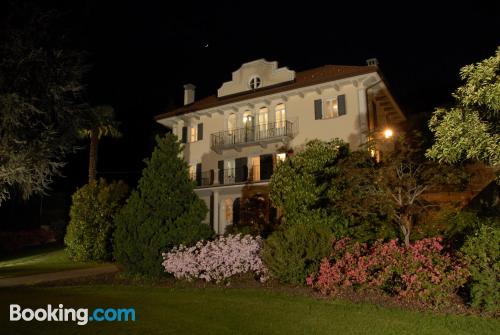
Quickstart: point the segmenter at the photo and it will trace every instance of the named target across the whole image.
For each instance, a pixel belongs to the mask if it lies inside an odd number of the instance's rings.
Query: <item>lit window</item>
[[[285,161],[286,157],[286,153],[280,153],[276,155],[276,160],[278,164],[283,163]]]
[[[229,224],[233,224],[233,201],[231,198],[227,198],[224,200],[225,210],[225,216],[226,224],[231,225]]]
[[[275,127],[278,128],[283,128],[285,127],[286,117],[286,113],[285,106],[282,102],[281,104],[278,104],[275,108]]]
[[[223,162],[225,163],[226,170],[224,173],[224,182],[225,184],[229,184],[234,183],[234,178],[236,174],[235,171],[235,161],[233,160],[228,160]]]
[[[268,123],[268,109],[267,107],[263,107],[259,109],[258,114],[258,122],[259,130],[261,133],[265,133],[267,131]]]
[[[249,81],[249,85],[250,89],[254,90],[261,87],[262,82],[260,77],[256,76],[252,76]]]
[[[323,119],[326,119],[338,117],[338,108],[337,99],[333,98],[335,99],[324,99],[323,102],[323,116],[322,114]]]
[[[245,111],[243,115],[243,123],[244,123],[246,127],[251,127],[253,123],[252,111]]]
[[[252,181],[259,181],[260,179],[260,156],[256,156],[251,158],[251,175]]]
[[[229,134],[232,134],[236,128],[236,114],[232,113],[234,114],[230,114],[227,121],[227,129]]]
[[[196,164],[192,165],[190,165],[189,168],[189,176],[191,180],[196,180]]]
[[[197,141],[197,129],[198,127],[196,126],[192,126],[194,127],[190,127],[190,142],[194,142]]]

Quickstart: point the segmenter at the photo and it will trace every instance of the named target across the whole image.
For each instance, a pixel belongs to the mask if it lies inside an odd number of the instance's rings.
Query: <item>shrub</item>
[[[266,279],[267,270],[263,264],[259,255],[262,244],[260,237],[253,237],[249,235],[242,236],[238,234],[220,237],[213,241],[204,242],[200,240],[194,247],[188,247],[181,245],[172,249],[170,252],[163,254],[163,266],[166,272],[173,274],[175,278],[191,280],[194,279],[202,279],[208,282],[214,281],[218,283],[222,282],[226,282],[232,277],[238,274],[253,273],[263,281]]]
[[[463,254],[464,259],[468,262],[471,273],[470,291],[472,306],[479,308],[487,312],[500,313],[500,252],[499,248],[500,242],[500,228],[497,226],[482,225],[474,235],[469,236],[461,250]]]
[[[108,260],[112,258],[112,234],[114,230],[114,225],[113,221],[115,216],[124,204],[128,191],[128,186],[122,182],[117,182],[107,183],[103,178],[98,181],[94,181],[78,189],[72,196],[72,203],[70,211],[70,220],[64,240],[66,246],[66,250],[71,259],[79,261],[93,260],[98,261]]]
[[[443,252],[440,238],[432,238],[418,241],[407,247],[399,246],[395,240],[385,243],[378,241],[371,246],[348,239],[341,239],[334,243],[330,259],[324,259],[321,264],[319,272],[307,278],[307,283],[316,288],[324,294],[337,294],[341,288],[350,287],[358,289],[374,288],[403,299],[415,300],[428,305],[437,305],[446,303],[452,295],[467,281],[468,271],[460,262]]]
[[[201,223],[207,212],[206,204],[193,192],[194,183],[189,178],[187,164],[180,158],[183,151],[173,134],[169,134],[164,138],[157,138],[158,144],[154,151],[150,160],[146,160],[147,167],[143,170],[137,189],[133,191],[126,204],[120,212],[115,221],[117,227],[114,237],[114,254],[116,258],[124,267],[126,272],[154,277],[163,275],[161,264],[162,260],[162,251],[180,244],[191,245],[202,239],[210,238],[214,233],[209,226]]]
[[[283,230],[275,232],[269,236],[265,243],[262,255],[263,260],[272,275],[281,281],[287,283],[300,284],[304,283],[306,276],[318,269],[321,259],[328,255],[333,237],[331,231],[327,226],[319,224],[295,224]]]

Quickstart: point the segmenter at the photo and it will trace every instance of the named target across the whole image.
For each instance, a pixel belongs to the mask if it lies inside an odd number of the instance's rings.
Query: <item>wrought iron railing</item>
[[[201,187],[215,185],[229,185],[237,183],[246,182],[252,182],[266,180],[269,178],[263,179],[264,175],[261,175],[261,165],[254,165],[249,167],[245,166],[237,168],[203,171],[196,180],[196,176],[194,173],[191,177],[195,182],[197,187]]]
[[[290,121],[281,121],[283,122],[278,122],[262,124],[258,124],[253,126],[218,132],[211,135],[211,148],[216,151],[223,149],[251,143],[256,143],[269,141],[275,139],[279,139],[288,137],[292,138],[296,131],[294,123]]]

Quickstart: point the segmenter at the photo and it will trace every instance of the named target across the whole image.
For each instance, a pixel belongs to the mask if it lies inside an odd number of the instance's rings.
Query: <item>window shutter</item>
[[[200,163],[196,164],[196,184],[199,186],[201,186],[202,182],[202,165],[203,164]]]
[[[338,109],[338,114],[339,116],[343,115],[346,115],[346,106],[345,95],[340,95],[337,97]]]
[[[182,128],[182,135],[181,142],[183,143],[187,143],[187,130],[188,130],[186,126],[185,126],[183,127]]]
[[[198,126],[197,136],[197,140],[202,140],[203,138],[203,123],[199,123]]]
[[[243,157],[241,158],[237,158],[235,161],[235,181],[237,182],[241,182],[246,181],[248,176],[247,157]]]
[[[260,179],[263,180],[268,180],[270,179],[273,172],[273,156],[272,154],[269,154],[265,155],[261,155],[260,158]]]
[[[314,101],[314,108],[315,118],[316,120],[321,119],[322,119],[322,100],[320,99],[318,99]]]
[[[219,160],[218,163],[218,176],[219,184],[224,184],[224,160]]]

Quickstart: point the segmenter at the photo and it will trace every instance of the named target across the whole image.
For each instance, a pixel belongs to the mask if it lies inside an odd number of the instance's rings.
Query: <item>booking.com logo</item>
[[[88,308],[64,308],[63,304],[59,304],[57,308],[53,308],[51,304],[48,304],[46,308],[40,308],[36,309],[24,308],[17,304],[10,304],[10,321],[30,321],[34,320],[39,321],[64,322],[72,321],[77,323],[79,325],[85,325],[91,321],[101,322],[130,321],[136,321],[135,308],[96,308],[90,313]]]

